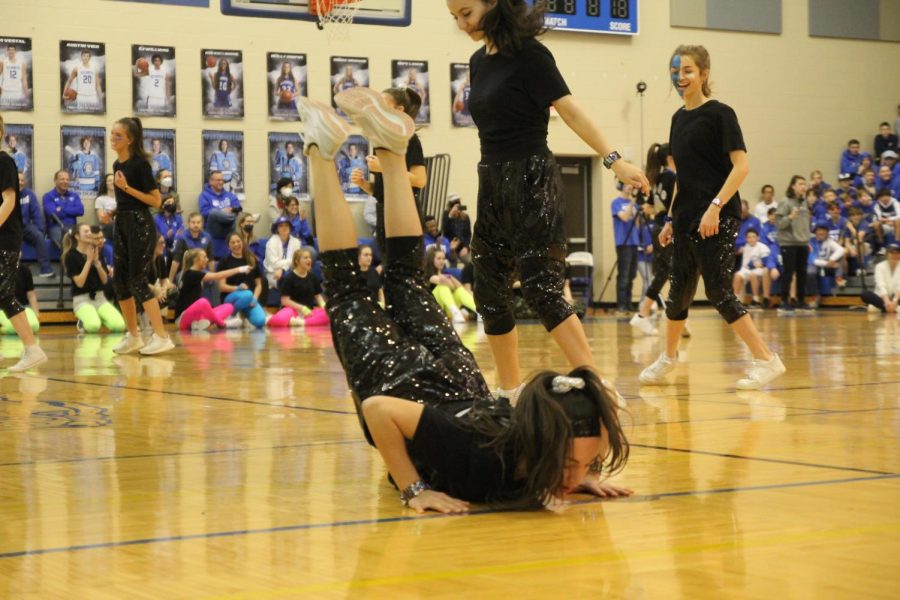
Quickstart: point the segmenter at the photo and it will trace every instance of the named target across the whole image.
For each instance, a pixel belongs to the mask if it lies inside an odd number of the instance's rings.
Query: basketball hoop
[[[347,28],[352,22],[362,0],[310,0],[309,5],[311,13],[317,17],[317,27],[321,30],[326,30],[330,37],[345,37],[348,32]]]

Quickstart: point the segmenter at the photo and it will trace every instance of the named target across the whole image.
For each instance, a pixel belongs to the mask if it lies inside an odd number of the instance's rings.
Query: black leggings
[[[490,391],[471,352],[465,348],[437,302],[425,285],[421,256],[422,236],[387,238],[384,277],[384,290],[387,309],[383,309],[372,299],[364,279],[359,277],[357,248],[321,252],[319,257],[322,261],[328,299],[327,308],[336,352],[344,369],[365,435],[373,443],[362,416],[361,401],[373,396],[386,395],[424,403],[454,412],[471,405],[474,401],[490,398]]]
[[[143,209],[118,213],[114,230],[114,286],[116,297],[119,301],[127,300],[133,297],[139,305],[154,297],[150,287],[154,279],[154,260],[153,256],[158,233],[149,209]]]
[[[886,308],[884,300],[882,297],[871,291],[868,290],[861,292],[860,297],[867,304],[875,307],[879,309],[883,312],[886,312]]]
[[[747,308],[738,300],[733,290],[734,256],[734,246],[738,233],[739,221],[732,217],[723,217],[720,222],[718,235],[703,239],[697,231],[690,233],[676,233],[674,239],[671,285],[666,313],[668,318],[673,321],[681,321],[687,319],[689,306],[693,300],[700,277],[702,276],[708,298],[722,317],[730,324],[748,313]]]
[[[660,305],[664,305],[660,293],[664,285],[669,279],[672,270],[673,252],[673,245],[671,243],[664,247],[660,244],[659,239],[658,230],[652,235],[653,253],[652,264],[653,278],[648,288],[646,295]]]
[[[806,282],[807,266],[809,251],[809,247],[805,245],[803,246],[782,246],[783,274],[780,284],[781,288],[781,299],[783,304],[787,305],[790,295],[791,282],[792,276],[796,278],[796,289],[798,300],[802,302],[806,289]]]
[[[10,319],[25,310],[19,301],[15,298],[15,292],[18,269],[19,255],[19,251],[7,250],[0,250],[0,308],[8,319]]]

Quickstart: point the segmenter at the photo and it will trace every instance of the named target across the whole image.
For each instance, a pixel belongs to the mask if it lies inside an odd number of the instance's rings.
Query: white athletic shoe
[[[8,372],[23,372],[36,367],[48,361],[48,358],[41,348],[36,345],[25,347],[20,359],[16,364],[8,368]]]
[[[332,107],[304,97],[297,97],[298,112],[303,124],[304,154],[308,156],[312,146],[316,146],[323,158],[333,159],[339,151],[343,143],[351,133],[349,125],[339,117]]]
[[[239,329],[243,327],[243,319],[239,316],[234,316],[224,320],[224,324],[226,329]]]
[[[652,325],[649,318],[642,317],[639,313],[636,313],[629,323],[632,328],[646,336],[657,336],[659,333],[657,329]]]
[[[193,322],[192,322],[190,327],[192,332],[195,331],[203,331],[208,330],[211,325],[211,321],[206,319],[199,319]]]
[[[382,148],[400,155],[405,155],[409,138],[415,133],[415,123],[408,115],[387,105],[381,94],[367,87],[355,87],[340,93],[334,99],[335,103],[363,130],[373,149]]]
[[[673,359],[668,357],[665,352],[662,352],[654,363],[644,369],[639,376],[639,382],[643,384],[659,384],[664,383],[666,378],[675,368],[677,364],[677,358]]]
[[[786,372],[786,368],[778,355],[776,354],[768,361],[758,360],[754,359],[746,377],[737,381],[736,388],[743,390],[752,390],[759,389],[772,381]]]
[[[298,316],[290,319],[289,324],[291,328],[301,328],[305,327],[305,321],[303,317]]]
[[[114,352],[118,354],[128,354],[137,351],[144,347],[143,339],[139,336],[134,338],[130,333],[127,332],[123,338],[113,349]]]
[[[160,337],[157,335],[153,335],[148,343],[144,347],[139,350],[142,355],[153,355],[162,353],[172,349],[176,346],[169,337]]]

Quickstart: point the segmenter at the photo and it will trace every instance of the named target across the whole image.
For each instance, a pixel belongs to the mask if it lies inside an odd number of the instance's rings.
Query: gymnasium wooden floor
[[[618,482],[637,490],[629,500],[603,501],[583,497],[558,512],[504,513],[481,511],[465,516],[415,516],[401,509],[376,452],[364,443],[328,333],[222,333],[182,338],[176,352],[157,358],[114,358],[115,336],[76,338],[70,330],[47,328],[40,338],[52,361],[37,374],[0,380],[0,598],[149,599],[214,598],[664,598],[897,598],[900,583],[900,351],[900,321],[863,313],[825,312],[809,317],[758,316],[763,335],[781,352],[790,373],[767,392],[734,392],[746,355],[714,312],[697,310],[691,320],[694,337],[682,343],[686,363],[671,386],[639,389],[635,377],[658,351],[658,340],[632,339],[627,324],[605,317],[586,325],[599,363],[630,401],[632,458]],[[562,366],[559,353],[536,324],[521,326],[524,363],[527,368]],[[475,325],[461,328],[463,338],[487,368],[491,363],[485,340]],[[19,354],[20,343],[7,337],[0,348],[9,360]]]

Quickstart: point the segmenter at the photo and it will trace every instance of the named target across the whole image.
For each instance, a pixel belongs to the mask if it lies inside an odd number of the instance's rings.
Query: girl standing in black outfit
[[[554,107],[567,125],[604,160],[620,180],[649,193],[648,183],[641,170],[621,159],[586,112],[576,103],[549,50],[535,39],[545,31],[543,2],[532,7],[524,0],[446,0],[459,28],[473,40],[485,43],[470,59],[471,91],[468,104],[477,128],[481,145],[477,215],[471,247],[475,266],[475,298],[495,361],[502,395],[514,396],[521,379],[518,357],[518,341],[513,312],[512,271],[520,272],[523,296],[563,351],[571,366],[596,368],[588,341],[572,306],[563,297],[566,252],[565,205],[559,169],[547,145],[549,107]]]
[[[710,62],[708,51],[701,46],[678,46],[670,59],[673,81],[684,101],[684,106],[673,115],[670,133],[670,149],[676,165],[677,195],[672,201],[671,214],[659,236],[662,246],[674,243],[670,292],[666,312],[668,318],[666,348],[656,361],[641,372],[640,381],[646,384],[662,383],[676,365],[678,344],[699,279],[703,277],[708,298],[720,314],[749,348],[754,358],[747,376],[737,382],[738,389],[758,389],[786,372],[781,359],[769,349],[759,334],[745,306],[738,300],[733,291],[734,247],[740,224],[740,200],[738,189],[749,171],[745,144],[736,115],[730,107],[710,98],[709,80]]]
[[[161,206],[161,197],[152,174],[152,170],[143,147],[143,128],[139,119],[126,117],[116,122],[112,128],[110,136],[111,147],[118,157],[113,166],[117,205],[116,224],[114,231],[114,284],[118,300],[128,331],[123,339],[113,350],[121,355],[140,350],[140,354],[151,355],[167,351],[175,347],[164,328],[160,307],[150,286],[155,280],[153,257],[158,234],[150,209]],[[154,333],[146,344],[141,337],[135,302],[140,302],[151,323]]]
[[[509,501],[536,503],[577,490],[606,497],[632,493],[588,476],[589,466],[608,465],[613,471],[625,465],[628,446],[617,418],[614,395],[591,370],[581,369],[566,377],[544,372],[526,385],[514,410],[505,399],[495,403],[471,353],[463,345],[424,283],[421,255],[422,231],[404,161],[406,144],[414,129],[412,118],[385,105],[380,95],[367,88],[356,88],[337,95],[334,102],[365,132],[380,161],[384,173],[386,248],[384,282],[387,310],[377,306],[359,273],[356,236],[349,208],[343,197],[333,159],[350,130],[330,107],[300,97],[298,110],[304,125],[305,152],[309,157],[321,254],[329,297],[328,309],[336,351],[344,368],[366,436],[382,456],[405,504],[418,511],[462,512],[468,510],[468,502]]]

